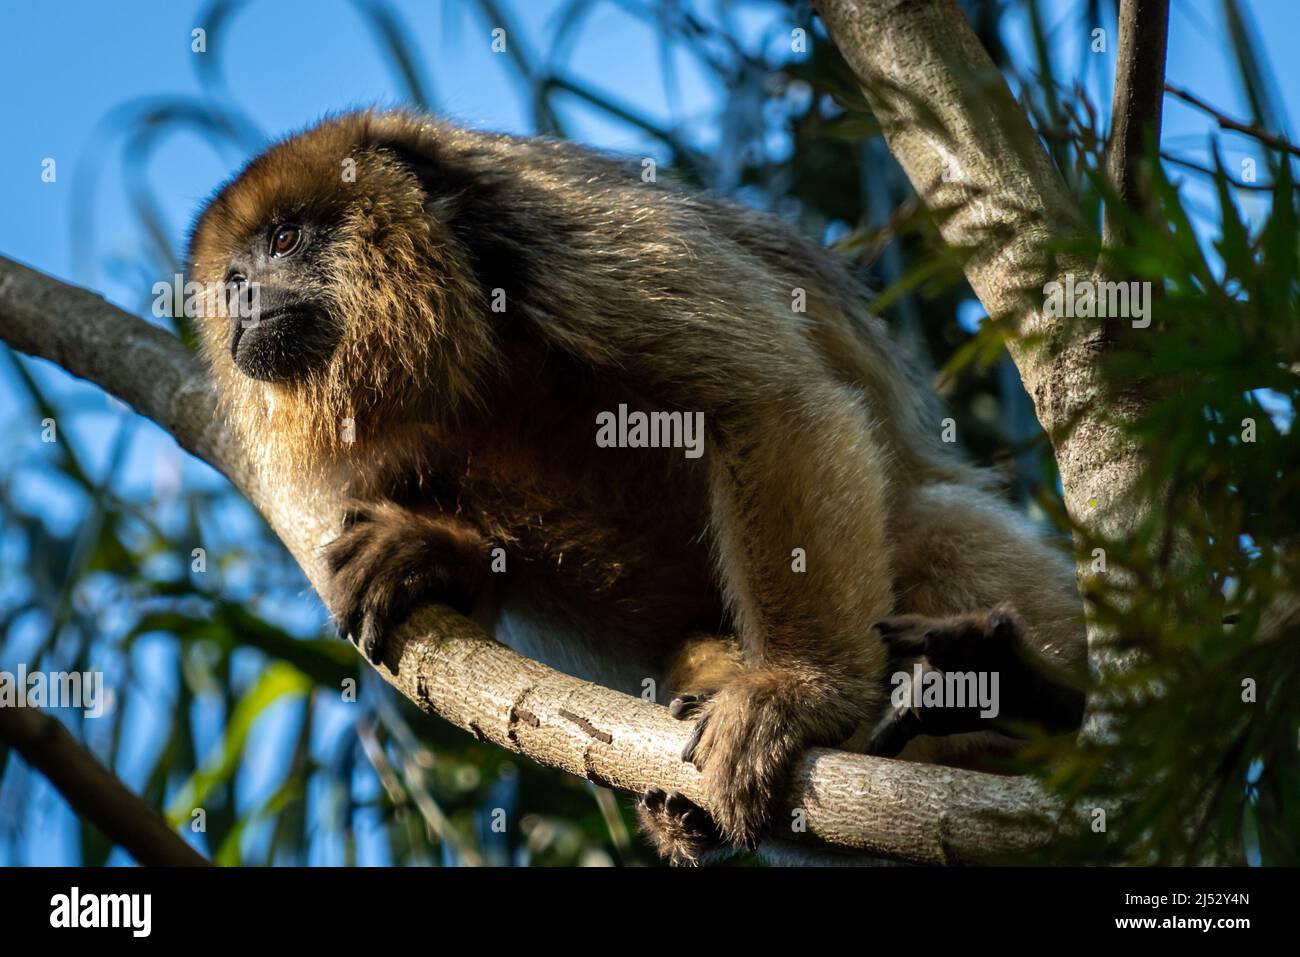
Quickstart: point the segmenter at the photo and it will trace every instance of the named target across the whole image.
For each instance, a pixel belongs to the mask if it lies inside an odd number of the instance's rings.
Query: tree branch
[[[1115,81],[1111,117],[1111,131],[1107,147],[1107,172],[1121,202],[1131,209],[1142,213],[1148,207],[1149,199],[1143,166],[1151,139],[1159,146],[1168,28],[1169,0],[1121,0]],[[1106,209],[1103,233],[1106,246],[1115,245],[1121,237],[1120,220],[1113,209]]]
[[[1165,84],[1164,91],[1199,110],[1214,119],[1221,129],[1238,132],[1255,139],[1267,146],[1278,151],[1300,156],[1300,147],[1281,136],[1257,126],[1232,118],[1190,92],[1176,86]]]
[[[679,756],[691,729],[670,717],[665,708],[566,675],[521,656],[488,638],[475,624],[445,607],[429,606],[416,612],[386,645],[390,655],[377,671],[415,704],[490,742],[601,784],[640,793],[652,787],[677,790],[706,807],[699,773]],[[222,471],[264,515],[322,595],[328,578],[317,548],[336,535],[344,507],[339,489],[322,487],[307,494],[265,487],[234,437],[222,427],[214,395],[196,358],[168,333],[103,302],[100,298],[0,257],[0,337],[22,351],[54,361],[73,374],[96,382],[166,429],[184,447]],[[803,809],[808,833],[815,839],[879,857],[921,863],[972,862],[1028,852],[1049,840],[1063,810],[1031,780],[813,749],[799,763],[786,809]]]
[[[138,863],[146,865],[206,865],[210,863],[171,829],[159,813],[128,789],[83,746],[77,741],[57,719],[36,708],[0,707],[0,738],[8,742],[34,768],[40,771],[57,789],[77,813],[90,822],[104,835],[127,850]]]
[[[1166,152],[1162,152],[1161,157],[1164,161],[1202,175],[1212,178],[1218,175],[1218,171],[1182,157]],[[1247,183],[1233,177],[1225,172],[1224,176],[1226,181],[1232,188],[1241,190],[1259,192],[1271,192],[1277,188],[1277,184],[1273,182],[1261,182]]]

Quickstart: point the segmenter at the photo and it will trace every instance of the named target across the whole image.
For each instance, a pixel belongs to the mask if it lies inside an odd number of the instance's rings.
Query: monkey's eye
[[[302,240],[302,229],[295,225],[283,225],[276,228],[272,235],[270,250],[272,256],[279,257],[288,255],[295,251],[301,244]]]

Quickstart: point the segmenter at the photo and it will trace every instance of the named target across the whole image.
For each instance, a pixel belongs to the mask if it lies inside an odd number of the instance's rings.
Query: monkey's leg
[[[441,601],[468,615],[488,571],[490,543],[468,524],[445,515],[417,512],[388,501],[354,504],[346,519],[343,532],[325,548],[325,557],[332,576],[330,604],[342,635],[351,638],[370,661],[377,663],[384,657],[384,637],[421,601]]]
[[[746,668],[724,682],[706,703],[683,757],[704,771],[709,809],[729,839],[753,846],[774,821],[796,757],[811,744],[839,744],[883,699],[879,678],[880,648],[866,639],[870,623],[891,611],[890,547],[885,531],[888,500],[880,445],[871,440],[871,424],[858,395],[829,382],[802,383],[799,394],[759,401],[713,425],[708,449],[713,519],[723,586],[737,625]]]

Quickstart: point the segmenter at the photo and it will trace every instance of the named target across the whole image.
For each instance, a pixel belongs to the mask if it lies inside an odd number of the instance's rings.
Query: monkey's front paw
[[[673,864],[695,866],[724,855],[727,849],[727,843],[717,825],[709,814],[685,796],[677,792],[668,793],[656,788],[645,792],[636,807],[642,831],[659,853]]]
[[[341,634],[352,639],[369,660],[377,664],[384,656],[384,637],[421,601],[440,601],[467,613],[487,567],[489,545],[475,530],[439,517],[424,516],[390,502],[353,505],[345,519],[343,532],[323,550],[331,576],[329,601]]]
[[[790,773],[799,754],[811,744],[835,741],[844,733],[844,723],[855,718],[842,704],[827,699],[821,713],[810,707],[806,695],[783,672],[746,672],[731,680],[700,705],[702,713],[681,756],[704,772],[708,808],[728,841],[753,849],[772,824],[790,781]]]

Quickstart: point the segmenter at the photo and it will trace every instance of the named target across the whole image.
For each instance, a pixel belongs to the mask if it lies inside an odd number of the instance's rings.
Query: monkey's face
[[[230,357],[238,369],[251,378],[268,382],[285,382],[303,378],[326,367],[339,341],[339,331],[321,289],[323,262],[329,234],[326,224],[311,221],[309,210],[294,214],[293,221],[272,222],[231,253],[225,284],[237,308],[229,309],[228,337]]]
[[[190,276],[205,291],[197,327],[203,352],[227,412],[247,439],[273,456],[301,462],[353,451],[405,420],[424,422],[472,401],[481,375],[491,362],[491,325],[470,256],[449,225],[447,190],[429,187],[439,163],[439,127],[427,118],[398,114],[359,113],[330,120],[282,142],[256,158],[204,208],[190,242]]]

